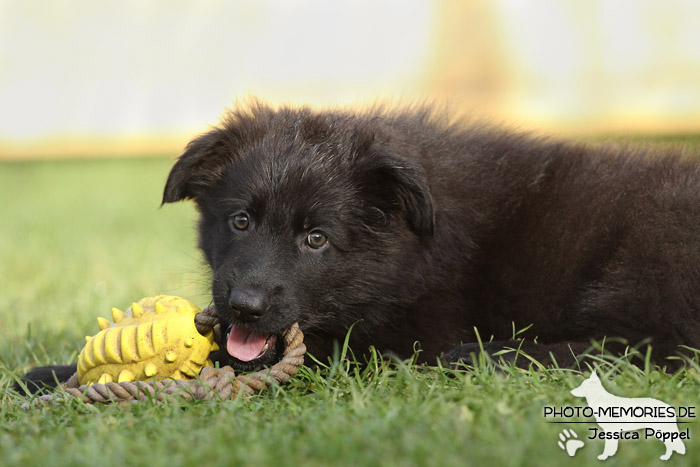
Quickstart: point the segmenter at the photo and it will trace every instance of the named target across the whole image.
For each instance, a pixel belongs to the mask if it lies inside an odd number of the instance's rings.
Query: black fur
[[[67,381],[77,371],[77,365],[63,365],[39,367],[31,370],[25,375],[22,382],[26,387],[26,393],[28,394],[40,391],[46,388],[50,389],[55,387],[57,383],[62,383]],[[25,388],[18,383],[15,383],[14,390],[21,393],[25,393]]]
[[[200,212],[200,246],[213,273],[213,299],[223,322],[235,322],[228,300],[233,289],[257,290],[264,296],[265,313],[247,327],[258,332],[277,334],[298,320],[310,352],[323,360],[332,353],[333,341],[342,340],[352,324],[351,345],[359,353],[370,346],[408,358],[419,341],[421,361],[434,362],[442,353],[447,361],[465,360],[477,350],[475,327],[491,352],[521,343],[511,341],[514,329],[527,328],[523,350],[546,361],[550,354],[566,366],[595,339],[620,337],[630,344],[650,342],[657,362],[679,353],[679,344],[700,348],[700,165],[673,154],[653,154],[631,149],[596,147],[548,140],[486,127],[450,122],[425,108],[400,111],[315,111],[305,108],[273,108],[254,103],[230,112],[216,128],[194,140],[173,167],[164,190],[163,204],[193,198]],[[241,363],[222,350],[216,357],[239,368],[251,368],[278,359],[279,351],[269,352],[259,361]],[[326,233],[330,243],[317,251],[304,244],[307,234],[315,228]],[[241,212],[249,213],[250,225],[244,232],[230,228],[229,217]]]
[[[284,108],[275,110],[258,103],[230,113],[219,127],[193,141],[172,170],[164,194],[164,203],[193,198],[200,211],[200,246],[213,270],[213,299],[224,320],[233,321],[226,299],[233,288],[255,287],[268,296],[267,313],[251,328],[273,334],[299,320],[311,352],[324,359],[353,323],[360,321],[352,333],[352,346],[360,351],[370,345],[408,357],[419,340],[424,361],[432,362],[444,352],[451,361],[465,359],[475,347],[459,343],[475,341],[475,326],[483,337],[497,340],[486,348],[492,351],[509,344],[514,330],[529,326],[524,350],[546,359],[551,351],[561,364],[572,363],[572,354],[587,349],[592,339],[621,337],[631,344],[650,341],[657,359],[677,354],[679,345],[700,346],[700,170],[697,163],[672,154],[649,154],[634,150],[596,148],[529,137],[521,134],[446,122],[428,110],[350,112]],[[330,237],[330,246],[318,253],[302,246],[305,235],[318,227]],[[241,210],[251,213],[253,226],[244,233],[229,230],[227,219]]]

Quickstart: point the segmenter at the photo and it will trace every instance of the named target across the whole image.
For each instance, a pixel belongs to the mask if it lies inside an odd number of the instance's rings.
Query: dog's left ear
[[[371,195],[370,202],[385,213],[398,212],[404,216],[411,230],[420,236],[432,236],[434,229],[434,206],[425,172],[416,159],[407,153],[413,149],[398,142],[396,138],[391,138],[373,132],[362,135],[356,135],[356,159],[361,168],[357,182],[363,193]]]

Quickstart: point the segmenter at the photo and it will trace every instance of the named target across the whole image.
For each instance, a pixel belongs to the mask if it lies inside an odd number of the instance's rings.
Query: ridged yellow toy
[[[212,364],[208,358],[211,351],[219,350],[211,330],[205,337],[196,330],[194,318],[201,310],[189,301],[178,297],[161,295],[144,298],[124,312],[116,308],[112,309],[113,323],[101,317],[97,319],[101,331],[94,336],[86,336],[87,343],[79,355],[77,372],[79,384],[88,384],[131,381],[149,379],[155,376],[177,379],[195,379],[203,367]]]

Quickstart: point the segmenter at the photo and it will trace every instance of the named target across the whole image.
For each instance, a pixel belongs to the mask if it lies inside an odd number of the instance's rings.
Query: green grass
[[[573,428],[584,438],[590,425],[560,425],[549,423],[543,417],[544,406],[586,405],[568,393],[584,379],[580,371],[495,369],[487,363],[469,372],[453,373],[406,363],[384,363],[378,358],[362,369],[347,360],[325,367],[306,368],[288,384],[249,399],[214,403],[173,401],[165,405],[146,402],[122,406],[93,406],[74,401],[26,411],[19,406],[28,400],[9,390],[14,378],[33,366],[73,361],[84,342],[83,336],[97,332],[96,316],[108,316],[112,306],[124,307],[144,296],[165,293],[181,295],[203,306],[209,302],[207,276],[194,245],[194,208],[186,204],[158,208],[161,191],[171,161],[163,159],[130,159],[0,163],[0,347],[0,465],[165,465],[597,465],[604,441],[590,440],[572,459],[556,446],[561,428]],[[672,375],[648,366],[642,370],[621,361],[601,361],[598,367],[608,390],[619,395],[656,397],[674,405],[696,406],[700,392],[700,373],[696,366]],[[617,455],[607,460],[606,465],[657,465],[664,448],[660,441],[622,441]],[[693,422],[685,456],[674,455],[669,465],[700,465],[700,428]]]

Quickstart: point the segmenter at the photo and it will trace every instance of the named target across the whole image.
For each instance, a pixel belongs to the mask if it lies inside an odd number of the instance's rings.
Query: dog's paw
[[[442,355],[441,360],[444,364],[453,368],[464,368],[465,365],[469,366],[473,366],[478,359],[478,355],[481,353],[481,349],[479,345],[475,343],[471,344],[466,344],[456,348]]]
[[[566,451],[569,456],[574,456],[578,449],[584,446],[584,442],[578,439],[578,437],[574,430],[564,429],[559,435],[560,442],[558,440],[558,445],[561,449]]]
[[[479,343],[471,343],[462,345],[442,355],[440,360],[446,365],[456,369],[463,368],[468,365],[474,367],[489,361],[509,365],[514,363],[517,353],[514,349],[521,345],[520,343],[508,341],[495,341],[497,342]],[[523,363],[528,362],[524,357],[519,360]]]

